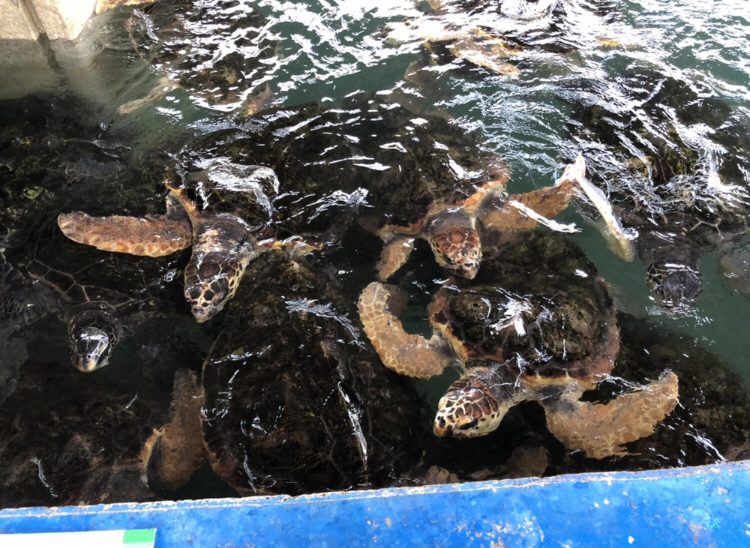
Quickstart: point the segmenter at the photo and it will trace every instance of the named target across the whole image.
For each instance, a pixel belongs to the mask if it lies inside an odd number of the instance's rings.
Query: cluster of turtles
[[[123,191],[120,205],[100,204],[84,214],[67,200],[50,205],[6,239],[0,282],[1,322],[21,330],[55,316],[66,326],[65,338],[75,367],[96,379],[82,384],[78,372],[54,370],[33,355],[1,393],[3,446],[3,505],[58,504],[148,500],[196,485],[196,475],[218,477],[232,494],[292,493],[419,483],[426,465],[435,457],[422,397],[408,377],[430,378],[452,368],[462,373],[440,399],[431,429],[438,438],[486,437],[527,402],[538,402],[545,413],[541,429],[569,454],[608,462],[631,455],[633,443],[663,431],[687,382],[660,364],[640,367],[624,389],[613,373],[623,342],[610,290],[579,246],[563,235],[544,228],[581,190],[594,203],[624,258],[632,258],[632,244],[607,199],[586,178],[584,158],[575,158],[554,185],[519,195],[505,192],[510,176],[502,161],[442,116],[420,116],[366,94],[354,94],[335,109],[315,104],[260,110],[195,139],[150,164],[144,179],[165,182],[155,201]],[[143,58],[185,87],[193,79],[171,72],[201,64],[179,40],[192,18],[221,17],[227,10],[196,3],[196,12],[173,20],[183,2],[163,2],[135,14],[128,27]],[[427,309],[432,338],[409,333],[403,316],[416,265],[439,283]],[[258,76],[239,82],[251,69],[227,59],[222,83],[199,84],[213,94],[247,98]],[[117,360],[157,381],[157,392],[126,385],[100,368]],[[217,23],[234,36],[238,28],[260,28],[253,14]],[[47,422],[28,403],[51,401]],[[253,60],[259,63],[274,51],[270,43]],[[155,41],[154,31],[168,28],[174,33]],[[70,185],[81,171],[72,170],[63,176]],[[554,10],[555,3],[538,2],[540,9]],[[731,439],[734,448],[747,440]]]
[[[572,101],[569,127],[570,139],[576,149],[567,153],[572,157],[582,151],[589,159],[590,177],[604,188],[624,226],[637,233],[638,253],[646,266],[646,282],[660,303],[676,313],[689,311],[702,291],[700,268],[701,256],[707,252],[716,252],[729,280],[747,281],[749,269],[742,241],[747,231],[750,172],[750,117],[744,112],[654,67],[634,65],[620,75],[621,92],[639,105],[639,109],[623,108],[618,101],[592,103],[584,99]],[[580,86],[574,96],[598,93],[590,84],[577,82]],[[737,290],[746,295],[747,291],[740,283]]]

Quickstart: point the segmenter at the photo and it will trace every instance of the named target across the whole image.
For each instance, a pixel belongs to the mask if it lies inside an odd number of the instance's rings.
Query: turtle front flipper
[[[634,242],[634,236],[625,231],[609,200],[602,191],[587,179],[585,175],[585,161],[580,154],[575,162],[567,167],[558,184],[566,184],[570,181],[575,181],[579,187],[583,191],[599,212],[605,225],[600,229],[611,251],[626,262],[632,262],[637,254]]]
[[[676,375],[670,371],[665,371],[660,378],[632,393],[624,394],[606,404],[577,401],[583,390],[575,383],[571,383],[571,389],[559,399],[553,398],[540,399],[540,403],[545,407],[548,427],[551,433],[572,450],[583,450],[587,457],[600,459],[611,456],[625,456],[629,454],[622,446],[654,433],[654,427],[661,421],[676,407],[678,400],[678,380]]]
[[[359,299],[358,306],[360,317],[366,333],[385,366],[403,375],[421,378],[428,378],[441,373],[450,363],[450,359],[437,348],[439,341],[437,334],[429,341],[420,336],[406,333],[399,318],[406,302],[406,293],[394,286],[373,282],[365,288]]]
[[[377,276],[380,281],[386,281],[406,263],[414,248],[415,242],[414,238],[400,236],[392,239],[389,243],[385,244],[381,252],[380,260],[376,266],[378,272]]]
[[[519,379],[504,367],[490,366],[478,366],[471,369],[451,385],[439,402],[433,428],[435,435],[442,437],[473,437],[482,436],[496,430],[509,409],[528,398],[520,388]]]
[[[192,242],[192,231],[189,221],[168,215],[147,215],[141,218],[124,216],[92,217],[81,211],[67,214],[59,214],[57,223],[65,236],[78,243],[93,246],[101,250],[143,256],[158,257],[165,256],[189,247]]]

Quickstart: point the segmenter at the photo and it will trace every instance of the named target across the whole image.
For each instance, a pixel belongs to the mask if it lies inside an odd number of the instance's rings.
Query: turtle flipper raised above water
[[[440,373],[451,364],[463,371],[463,376],[450,387],[439,403],[433,429],[437,435],[464,437],[484,435],[495,430],[509,409],[522,401],[537,401],[544,407],[550,431],[572,450],[581,450],[593,458],[627,454],[621,445],[651,434],[654,426],[673,410],[677,402],[677,376],[666,371],[661,378],[606,404],[579,402],[581,395],[611,374],[619,347],[619,336],[613,304],[607,288],[583,253],[559,234],[537,232],[512,240],[484,261],[488,263],[473,280],[452,280],[435,295],[427,311],[434,331],[430,340],[406,333],[399,318],[406,296],[399,288],[374,282],[366,287],[359,300],[360,316],[366,332],[386,366],[405,375],[426,378]]]

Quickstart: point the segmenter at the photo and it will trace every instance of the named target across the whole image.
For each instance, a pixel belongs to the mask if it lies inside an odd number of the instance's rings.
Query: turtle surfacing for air
[[[627,455],[622,445],[652,434],[654,426],[673,410],[677,402],[677,376],[667,371],[659,379],[604,404],[579,401],[583,393],[610,375],[620,345],[613,304],[605,283],[598,276],[594,266],[577,247],[560,235],[537,231],[500,246],[496,255],[485,259],[485,265],[473,281],[455,280],[443,286],[432,300],[428,312],[433,331],[431,340],[404,332],[399,317],[407,296],[397,287],[374,282],[365,288],[359,300],[360,316],[366,332],[386,366],[402,374],[425,378],[440,374],[446,366],[455,365],[464,372],[440,400],[433,430],[437,435],[465,437],[484,435],[495,430],[509,409],[522,401],[538,401],[545,409],[549,430],[571,450],[581,450],[591,458]]]
[[[585,177],[585,161],[580,155],[573,164],[569,165],[554,186],[518,195],[504,196],[503,192],[508,178],[507,172],[501,172],[497,178],[484,184],[478,191],[462,200],[437,200],[432,203],[424,216],[409,226],[386,225],[375,232],[386,242],[378,268],[380,281],[385,281],[405,263],[413,249],[415,238],[423,238],[428,241],[439,264],[455,274],[470,279],[477,275],[482,259],[482,243],[489,234],[531,230],[564,210],[577,190],[582,190],[591,198],[606,223],[613,241],[612,249],[623,259],[629,261],[633,259],[632,243],[623,231],[606,198]]]
[[[255,236],[260,226],[268,220],[269,212],[263,209],[268,200],[266,193],[278,191],[278,180],[273,170],[264,167],[239,165],[217,161],[217,165],[182,176],[173,173],[173,178],[168,182],[167,211],[166,215],[148,215],[142,218],[121,216],[93,217],[81,212],[60,215],[57,220],[61,230],[70,239],[102,250],[154,257],[167,255],[192,245],[192,257],[185,269],[185,294],[195,318],[200,322],[208,320],[221,310],[233,296],[249,262],[264,251],[284,245],[269,239],[258,241]],[[303,243],[290,243],[293,249],[308,248]]]

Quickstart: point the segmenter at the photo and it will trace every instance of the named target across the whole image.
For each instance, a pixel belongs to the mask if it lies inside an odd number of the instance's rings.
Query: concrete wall
[[[37,39],[40,34],[45,34],[49,40],[73,40],[78,36],[86,22],[94,12],[95,0],[0,0],[0,40]]]
[[[71,46],[93,14],[96,0],[0,0],[0,83],[0,98],[18,97],[42,88],[53,86],[63,77],[60,67],[61,62],[69,57]]]

